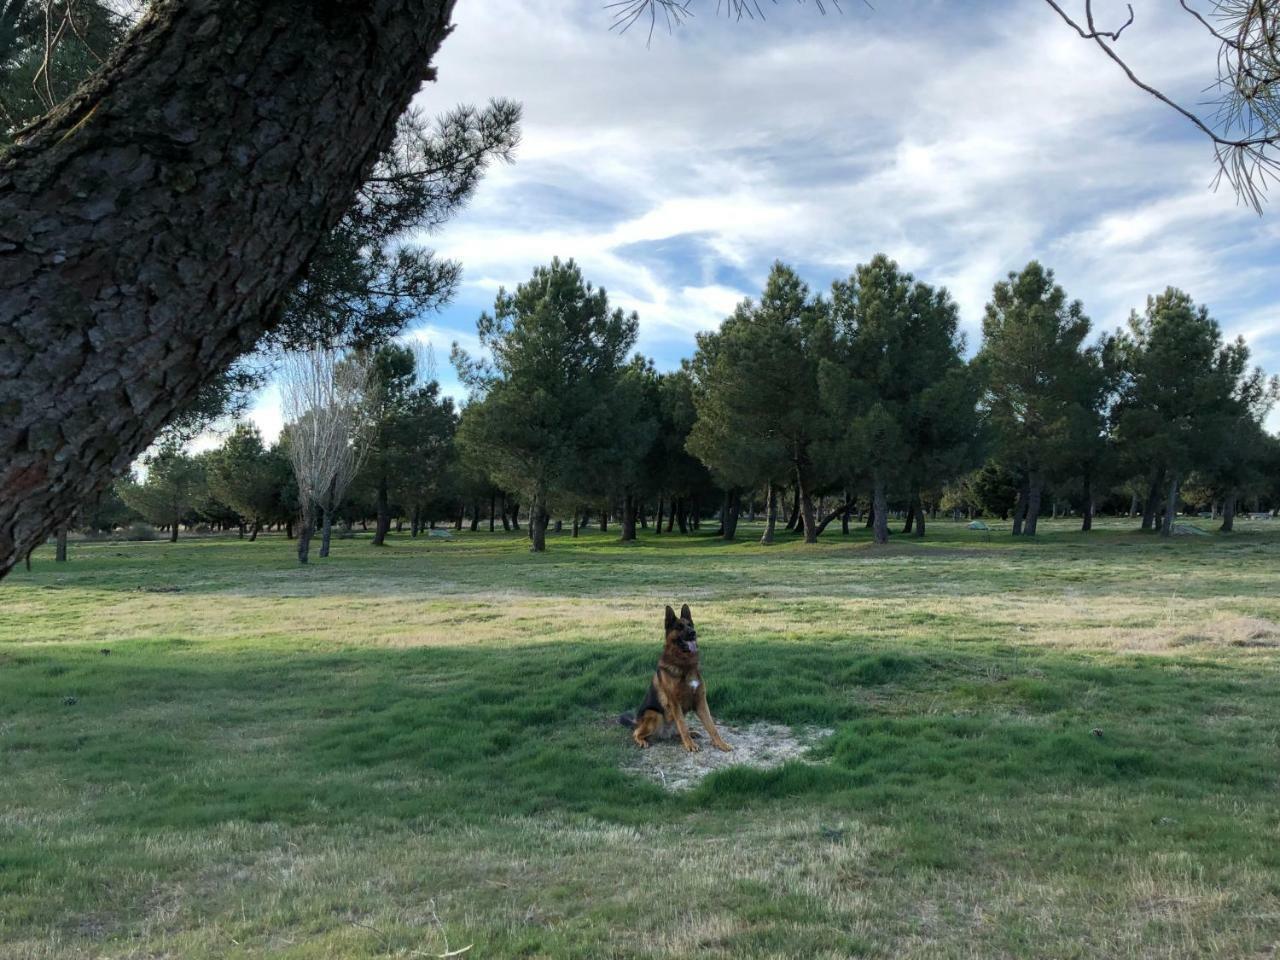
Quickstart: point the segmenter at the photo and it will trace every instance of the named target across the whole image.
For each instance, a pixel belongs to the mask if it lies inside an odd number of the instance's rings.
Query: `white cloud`
[[[1043,2],[950,3],[910,0],[820,18],[810,6],[779,5],[766,23],[735,24],[714,16],[712,0],[702,0],[700,17],[673,36],[614,35],[601,0],[578,0],[548,8],[502,0],[469,0],[457,8],[457,28],[437,59],[440,79],[418,98],[428,111],[505,95],[525,105],[524,139],[514,166],[493,169],[469,209],[430,242],[466,268],[462,304],[424,327],[447,378],[447,343],[471,334],[475,317],[500,285],[512,287],[553,256],[572,257],[618,304],[641,313],[641,345],[669,367],[693,349],[692,332],[714,327],[742,296],[755,294],[774,258],[794,262],[818,288],[882,249],[924,280],[947,284],[959,303],[972,347],[991,284],[1035,256],[1050,266],[1101,328],[1113,327],[1152,292],[1176,284],[1209,305],[1228,331],[1276,340],[1280,278],[1280,211],[1259,219],[1237,205],[1229,192],[1211,193],[1212,152],[1181,118],[1130,85],[1094,45],[1079,40]],[[1196,103],[1214,69],[1214,47],[1174,4],[1140,0],[1120,46],[1139,72],[1186,102]]]

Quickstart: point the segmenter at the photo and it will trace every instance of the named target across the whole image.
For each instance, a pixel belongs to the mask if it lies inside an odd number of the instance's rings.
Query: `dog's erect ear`
[[[665,609],[665,628],[668,630],[672,629],[676,624],[677,620],[676,614],[669,604]]]
[[[682,606],[680,616],[682,620],[692,623],[691,612],[687,603]]]

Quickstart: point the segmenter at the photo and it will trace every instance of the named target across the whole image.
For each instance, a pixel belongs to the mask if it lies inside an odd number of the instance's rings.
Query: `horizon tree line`
[[[351,403],[296,412],[274,449],[241,425],[217,451],[190,458],[172,446],[153,456],[147,482],[118,485],[124,503],[173,532],[192,517],[253,531],[295,509],[305,536],[312,514],[305,504],[320,498],[325,527],[374,521],[377,546],[408,518],[412,536],[442,521],[457,528],[520,529],[522,511],[533,551],[546,550],[548,528],[617,521],[624,542],[650,523],[658,535],[697,530],[714,517],[719,536],[733,540],[742,511],[766,520],[762,543],[774,542],[779,521],[812,544],[837,519],[846,534],[856,516],[884,544],[894,515],[905,520],[902,532],[924,537],[928,518],[939,514],[1012,516],[1012,535],[1034,537],[1048,497],[1055,516],[1065,504],[1089,530],[1099,502],[1119,514],[1142,514],[1141,528],[1171,536],[1180,502],[1211,506],[1229,531],[1241,502],[1260,497],[1280,503],[1280,442],[1262,427],[1280,387],[1250,362],[1244,339],[1227,342],[1208,309],[1172,287],[1153,297],[1121,329],[1096,336],[1084,310],[1036,260],[995,284],[982,323],[983,342],[970,360],[949,292],[918,280],[879,254],[822,293],[813,293],[790,266],[775,262],[758,300],[744,300],[717,330],[698,335],[694,355],[663,374],[634,351],[639,318],[610,307],[606,291],[591,286],[573,261],[552,260],[478,319],[479,353],[454,348],[451,358],[470,397],[459,411],[410,348],[394,343],[329,356],[328,377],[357,368],[367,372]],[[339,459],[360,453],[340,491],[332,481],[280,482],[280,458],[297,458],[303,424],[313,432],[327,416],[338,421]],[[205,460],[203,489],[180,466]]]

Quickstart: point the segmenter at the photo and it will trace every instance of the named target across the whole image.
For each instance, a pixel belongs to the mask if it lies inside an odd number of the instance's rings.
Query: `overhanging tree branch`
[[[1218,169],[1213,186],[1225,179],[1243,201],[1260,214],[1269,182],[1280,177],[1280,159],[1275,154],[1280,145],[1280,3],[1275,0],[1217,0],[1213,16],[1228,29],[1219,30],[1185,0],[1179,0],[1180,6],[1221,43],[1215,85],[1221,93],[1213,122],[1204,119],[1140,78],[1112,46],[1134,21],[1133,7],[1128,5],[1128,19],[1115,30],[1098,29],[1091,0],[1084,1],[1084,24],[1070,14],[1057,0],[1044,0],[1081,38],[1093,41],[1123,71],[1131,83],[1183,116],[1212,142]]]

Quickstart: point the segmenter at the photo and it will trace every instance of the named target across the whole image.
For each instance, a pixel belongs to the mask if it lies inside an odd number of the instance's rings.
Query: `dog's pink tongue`
[[[697,652],[697,641],[690,640],[687,645],[690,652]]]

